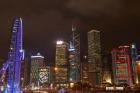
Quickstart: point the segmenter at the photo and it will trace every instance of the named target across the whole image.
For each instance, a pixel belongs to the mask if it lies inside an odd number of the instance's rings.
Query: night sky
[[[14,17],[18,16],[22,17],[23,21],[23,44],[24,48],[29,54],[38,52],[40,51],[49,61],[53,58],[55,50],[55,43],[57,39],[62,39],[67,40],[70,38],[71,26],[73,22],[77,24],[77,29],[82,32],[83,36],[82,38],[86,38],[84,36],[86,32],[90,31],[92,29],[96,29],[100,31],[101,31],[102,49],[104,51],[110,52],[111,49],[115,46],[120,44],[132,42],[136,42],[139,49],[140,49],[140,5],[140,0],[1,0],[0,3],[0,54],[0,58],[5,59],[7,56],[8,51],[10,42],[10,35],[11,31],[12,21]],[[81,44],[84,46],[84,43]],[[83,51],[85,51],[84,49],[83,47]]]

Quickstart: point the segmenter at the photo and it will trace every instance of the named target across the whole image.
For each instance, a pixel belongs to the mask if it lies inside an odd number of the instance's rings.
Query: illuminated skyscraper
[[[39,53],[38,52],[36,56],[31,56],[31,67],[30,80],[30,84],[33,86],[39,86],[40,81],[39,80],[39,71],[40,67],[43,67],[44,57]]]
[[[81,77],[80,72],[81,74],[80,69],[80,64],[81,66],[80,61],[80,34],[78,30],[77,32],[76,26],[72,25],[72,37],[71,41],[69,45],[69,81],[72,83],[79,82],[80,80],[80,75]]]
[[[102,72],[102,68],[101,57],[101,52],[100,37],[100,31],[94,30],[92,30],[88,32],[88,56],[89,70],[89,82],[94,86],[100,86],[101,84],[102,78],[102,74],[101,76]]]
[[[56,47],[56,51],[55,66],[55,81],[57,84],[61,84],[62,85],[63,84],[67,84],[68,82],[68,69],[67,54],[67,43],[63,41],[57,41]]]
[[[79,73],[77,66],[77,64],[75,58],[75,50],[72,42],[70,42],[69,53],[69,82],[73,83],[77,82],[77,78],[80,78],[78,77],[77,76],[78,71]]]
[[[131,44],[131,53],[132,67],[132,78],[133,84],[136,84],[136,75],[135,68],[136,70],[135,66],[136,66],[137,55],[138,57],[137,52],[136,44],[132,43],[134,44]]]
[[[75,50],[74,51],[75,58],[74,56],[75,59],[75,63],[76,69],[75,71],[76,75],[76,82],[80,82],[81,80],[81,62],[80,58],[81,60],[80,55],[80,33],[81,32],[77,31],[76,26],[73,25],[72,27],[73,37],[73,45]]]
[[[113,49],[112,52],[112,65],[114,80],[114,82],[116,85],[127,84],[131,86],[132,84],[132,68],[131,53],[130,46],[120,46],[118,47]]]

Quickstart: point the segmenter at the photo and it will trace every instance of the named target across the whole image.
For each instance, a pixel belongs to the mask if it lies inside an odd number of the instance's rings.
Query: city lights
[[[36,56],[31,56],[31,58],[43,58],[45,57],[41,56],[40,52],[39,54],[38,52]]]
[[[58,67],[53,68],[55,69],[56,72],[58,69]]]
[[[25,53],[22,47],[22,22],[21,18],[17,18],[14,22],[12,32],[11,42],[7,59],[0,70],[0,93],[15,93],[37,93],[35,92],[44,93],[56,93],[61,90],[65,90],[68,93],[89,93],[87,92],[94,93],[104,91],[111,92],[115,90],[116,93],[121,91],[121,92],[130,90],[134,91],[135,90],[140,90],[140,55],[138,55],[137,47],[136,47],[135,43],[129,44],[124,44],[116,46],[113,46],[112,50],[107,53],[102,52],[101,36],[101,32],[97,30],[93,29],[87,32],[85,38],[86,42],[82,41],[81,37],[83,36],[76,28],[72,28],[70,36],[70,40],[62,39],[64,40],[57,40],[55,43],[55,51],[50,51],[47,53],[44,51],[37,52],[40,50],[33,48],[32,52],[27,50],[27,54],[25,57]],[[84,43],[86,47],[80,46]],[[52,56],[49,59],[48,55]],[[41,53],[44,54],[45,55],[41,55]],[[65,92],[60,92],[63,93]]]
[[[74,87],[74,83],[70,83],[70,87],[73,88]]]
[[[111,78],[107,78],[106,81],[108,83],[112,84]]]
[[[60,43],[60,45],[64,43],[64,42],[60,40],[58,41],[57,42],[58,46]]]
[[[136,61],[136,62],[140,67],[140,61]]]

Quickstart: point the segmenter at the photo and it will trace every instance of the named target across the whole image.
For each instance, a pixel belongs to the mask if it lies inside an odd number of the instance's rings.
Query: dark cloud
[[[122,0],[69,0],[69,1],[66,5],[66,6],[76,12],[80,13],[81,15],[90,16],[96,16],[94,17],[99,16],[104,16],[102,15],[107,16],[105,15],[112,16],[117,16],[119,14],[120,10],[123,6],[122,4]]]

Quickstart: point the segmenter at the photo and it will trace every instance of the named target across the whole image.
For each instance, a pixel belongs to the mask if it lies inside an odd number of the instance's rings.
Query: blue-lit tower
[[[136,82],[136,74],[135,70],[137,57],[137,50],[136,45],[137,44],[133,43],[131,45],[131,52],[132,66],[132,80],[135,85]]]
[[[19,17],[18,17],[14,19],[14,21],[11,34],[12,34],[11,38],[10,49],[8,54],[8,58],[7,62],[8,66],[8,74],[6,86],[5,93],[20,93],[20,73],[21,61],[23,57],[21,56],[23,56],[22,43],[22,19]]]

